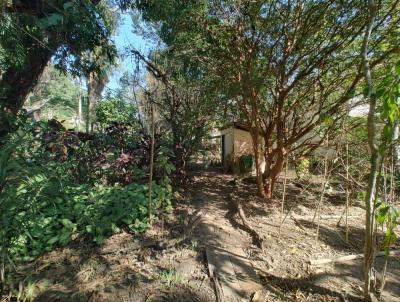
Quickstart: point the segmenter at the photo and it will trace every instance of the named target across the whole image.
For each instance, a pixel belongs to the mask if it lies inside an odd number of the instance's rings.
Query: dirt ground
[[[256,197],[256,190],[253,179],[244,179],[236,196],[239,200],[249,221],[264,238],[264,250],[260,249],[251,244],[251,239],[248,235],[248,245],[246,253],[259,275],[262,282],[271,289],[271,285],[286,296],[273,295],[271,291],[266,293],[267,301],[278,301],[285,298],[296,301],[361,301],[362,289],[362,259],[330,264],[321,266],[313,266],[309,264],[310,260],[330,258],[352,254],[359,254],[363,252],[364,216],[365,212],[360,202],[353,201],[349,213],[349,244],[345,240],[344,218],[337,226],[339,218],[343,213],[345,206],[345,194],[341,188],[332,188],[327,194],[321,205],[321,215],[318,242],[316,239],[317,219],[313,222],[316,205],[319,201],[319,197],[322,185],[320,179],[314,178],[300,186],[293,175],[288,174],[284,215],[285,219],[279,236],[279,228],[281,217],[281,209],[282,179],[278,184],[275,198],[268,202]],[[195,177],[195,195],[201,187],[205,207],[209,213],[217,213],[217,218],[224,216],[221,211],[226,213],[229,192],[233,190],[229,185],[232,181],[232,176],[215,172],[206,172]],[[387,301],[400,301],[400,256],[392,256],[389,261],[385,289],[381,299]],[[384,258],[377,258],[378,281]],[[238,231],[247,234],[242,229]],[[395,248],[400,247],[398,242]]]
[[[321,186],[319,178],[300,184],[292,178],[288,181],[284,213],[285,219],[279,236],[281,204],[282,180],[277,184],[275,199],[267,202],[256,197],[254,180],[250,178],[242,180],[235,196],[242,206],[249,222],[264,239],[263,249],[256,247],[247,231],[236,224],[234,217],[228,216],[231,212],[228,195],[234,191],[234,177],[217,169],[211,169],[206,171],[193,172],[191,184],[175,193],[175,214],[155,223],[153,228],[138,238],[140,242],[145,242],[152,238],[157,240],[178,238],[184,231],[184,220],[196,210],[201,209],[205,218],[200,226],[182,243],[167,249],[144,248],[138,249],[130,248],[130,243],[138,239],[125,232],[110,237],[102,247],[96,247],[92,243],[83,241],[75,242],[66,248],[58,249],[26,265],[19,267],[14,282],[21,285],[14,290],[24,293],[21,297],[41,301],[216,301],[213,283],[209,276],[205,248],[211,244],[240,246],[256,271],[264,288],[256,297],[264,301],[361,301],[362,287],[362,259],[311,267],[310,260],[362,253],[364,213],[360,203],[353,202],[349,212],[349,244],[345,240],[344,222],[337,226],[338,218],[328,220],[328,216],[341,216],[344,209],[344,193],[338,188],[331,190],[322,204],[318,243],[316,239],[316,220],[312,221]],[[382,297],[385,301],[400,301],[400,256],[392,256],[389,261],[385,290]],[[207,227],[219,228],[227,234],[217,239],[207,232]],[[378,271],[382,268],[383,258],[377,258]]]

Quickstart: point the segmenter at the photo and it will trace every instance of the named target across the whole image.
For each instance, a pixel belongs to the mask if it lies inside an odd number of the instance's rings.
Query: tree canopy
[[[108,5],[86,0],[84,1],[53,1],[17,2],[17,5],[7,4],[1,15],[0,46],[0,64],[1,68],[0,89],[0,104],[1,108],[0,137],[4,136],[10,129],[29,92],[33,89],[48,62],[52,60],[58,68],[76,75],[84,73],[88,69],[98,69],[83,53],[97,49],[96,55],[98,58],[103,57],[112,61],[116,54],[116,49],[110,39],[112,30],[116,25],[114,14]]]

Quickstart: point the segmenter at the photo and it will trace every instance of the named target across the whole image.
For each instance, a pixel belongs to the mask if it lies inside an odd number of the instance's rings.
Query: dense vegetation
[[[258,196],[268,201],[276,197],[275,186],[286,167],[293,166],[302,181],[312,173],[322,175],[323,185],[321,201],[331,179],[340,179],[346,189],[346,212],[349,200],[361,196],[365,199],[366,221],[364,299],[372,300],[371,282],[375,255],[380,246],[387,253],[395,241],[399,220],[398,201],[400,174],[399,126],[400,112],[400,1],[264,1],[258,0],[206,1],[141,0],[131,1],[39,1],[5,1],[0,8],[0,297],[5,292],[16,265],[33,260],[42,254],[75,241],[89,240],[100,246],[106,237],[122,230],[135,234],[143,232],[161,215],[172,210],[173,187],[186,184],[189,161],[209,148],[207,140],[212,129],[237,121],[243,122],[250,131],[253,152],[238,159],[242,172],[254,170]],[[146,55],[133,44],[122,55],[113,42],[122,14],[130,14],[143,35],[160,43]],[[124,73],[115,90],[105,89],[114,71],[127,56],[136,63],[136,68]],[[369,109],[368,116],[354,117],[349,113],[360,107]],[[386,228],[382,245],[378,243],[377,224]]]

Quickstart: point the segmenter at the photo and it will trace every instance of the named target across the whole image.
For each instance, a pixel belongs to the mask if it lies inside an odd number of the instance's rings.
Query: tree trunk
[[[257,190],[257,195],[260,197],[265,198],[262,182],[262,174],[260,164],[260,129],[258,108],[257,104],[258,100],[257,97],[257,93],[254,89],[250,89],[249,96],[246,103],[250,105],[251,110],[248,114],[248,124],[250,129],[250,133],[252,137],[254,157],[255,157],[256,178]]]
[[[150,127],[151,145],[150,154],[149,181],[148,202],[148,219],[150,226],[152,223],[152,188],[154,164],[154,151],[155,139],[154,132],[155,128],[154,113],[154,105],[152,102],[150,105]]]
[[[87,78],[87,106],[88,112],[87,110],[86,133],[93,132],[93,128],[95,112],[96,101],[97,97],[96,92],[98,84],[99,85],[94,72],[93,71],[88,73]]]
[[[379,168],[380,156],[376,141],[376,136],[375,113],[377,101],[370,69],[368,57],[368,44],[377,10],[374,0],[368,0],[368,19],[361,53],[365,78],[368,90],[369,104],[369,110],[367,123],[368,127],[368,142],[371,154],[370,163],[371,165],[367,191],[365,200],[366,206],[366,220],[365,241],[364,252],[365,256],[364,261],[364,297],[365,301],[371,301],[372,297],[371,282],[373,278],[373,268],[376,252],[376,224],[374,211],[377,192],[377,179]]]
[[[36,84],[50,59],[52,54],[50,50],[34,43],[32,40],[27,38],[24,44],[29,48],[26,59],[22,67],[11,67],[3,72],[0,81],[0,141],[11,131],[13,130],[13,121],[17,116],[24,103],[27,96]]]
[[[271,122],[269,126],[270,129],[266,129],[264,139],[266,152],[264,153],[266,165],[265,166],[265,170],[263,176],[264,193],[268,199],[272,198],[276,180],[283,169],[285,160],[288,153],[285,144],[285,135],[286,127],[283,116],[285,99],[285,94],[283,91],[283,85],[277,90],[277,105],[274,110]],[[276,139],[272,140],[272,135],[274,128],[276,131]]]
[[[268,150],[264,153],[265,159],[265,170],[262,177],[263,181],[264,195],[265,193],[266,198],[270,199],[272,198],[276,181],[283,169],[286,157],[287,157],[287,150],[283,147],[277,148],[272,150]],[[272,149],[271,147],[268,149]]]
[[[262,175],[260,164],[259,139],[259,130],[258,132],[257,127],[256,125],[256,129],[251,128],[250,130],[252,137],[253,145],[253,149],[255,160],[256,177],[257,191],[257,195],[260,197],[264,198],[265,196],[263,188]]]
[[[398,177],[400,174],[400,145],[398,141],[399,137],[400,129],[400,123],[398,122],[397,121],[395,127],[394,125],[393,142],[394,142],[393,147],[393,157],[394,175],[396,175]]]
[[[89,133],[90,131],[90,94],[91,96],[90,89],[91,89],[90,85],[87,85],[87,90],[86,105],[86,120],[85,124],[86,128],[86,133]]]

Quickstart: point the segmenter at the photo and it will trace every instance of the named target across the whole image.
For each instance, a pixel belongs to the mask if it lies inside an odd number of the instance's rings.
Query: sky
[[[135,67],[135,63],[133,59],[129,56],[123,56],[126,52],[127,48],[134,48],[138,50],[147,55],[148,53],[154,46],[153,42],[146,40],[141,36],[133,32],[134,27],[133,22],[129,14],[123,14],[121,18],[121,22],[118,28],[116,36],[114,37],[114,41],[117,47],[119,54],[123,55],[120,59],[119,63],[110,77],[110,81],[107,85],[105,90],[110,90],[112,91],[119,87],[118,81],[125,71],[133,71]]]

